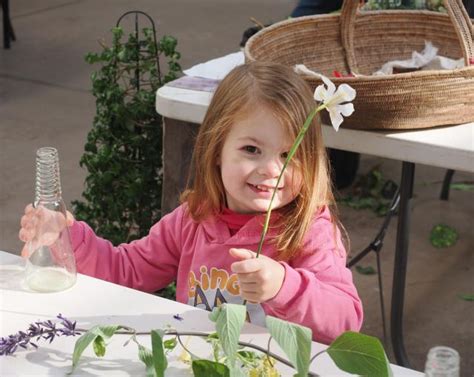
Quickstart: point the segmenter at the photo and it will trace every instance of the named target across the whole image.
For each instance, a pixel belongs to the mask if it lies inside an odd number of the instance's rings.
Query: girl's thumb
[[[256,254],[250,250],[244,249],[231,248],[229,251],[231,256],[232,256],[237,259],[242,260],[252,259],[255,258]]]
[[[67,226],[71,227],[74,223],[75,220],[72,214],[68,211],[66,211],[66,222]]]

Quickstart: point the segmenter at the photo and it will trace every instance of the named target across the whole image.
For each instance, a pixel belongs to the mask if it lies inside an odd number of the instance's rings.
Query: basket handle
[[[462,0],[444,0],[444,4],[457,35],[460,42],[463,55],[466,66],[474,65],[474,45],[473,41],[474,37],[473,25],[462,3]],[[340,19],[340,25],[342,44],[345,51],[346,66],[347,72],[358,73],[358,68],[353,46],[354,36],[354,27],[355,19],[357,15],[360,2],[359,0],[346,0],[343,2]]]
[[[466,66],[474,65],[474,45],[473,41],[474,37],[474,29],[470,18],[461,0],[444,0],[444,3],[459,39],[463,53]]]

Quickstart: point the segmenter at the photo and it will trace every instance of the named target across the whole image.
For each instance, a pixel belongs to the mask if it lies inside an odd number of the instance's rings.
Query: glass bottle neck
[[[36,157],[36,176],[35,199],[35,206],[40,203],[56,203],[62,200],[59,166],[58,153],[56,149],[51,147],[44,147],[39,149],[38,149]]]

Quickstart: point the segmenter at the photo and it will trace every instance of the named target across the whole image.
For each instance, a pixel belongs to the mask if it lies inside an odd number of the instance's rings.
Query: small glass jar
[[[425,377],[460,377],[460,357],[458,352],[454,349],[449,347],[443,346],[437,346],[430,349],[428,353],[426,362],[425,367]]]

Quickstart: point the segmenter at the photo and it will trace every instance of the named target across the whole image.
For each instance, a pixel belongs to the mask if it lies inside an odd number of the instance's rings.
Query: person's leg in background
[[[467,11],[467,12],[471,18],[474,18],[474,0],[463,0],[463,3]]]
[[[292,12],[290,16],[293,17],[299,17],[308,15],[321,14],[329,13],[337,10],[341,8],[343,0],[300,0]]]

